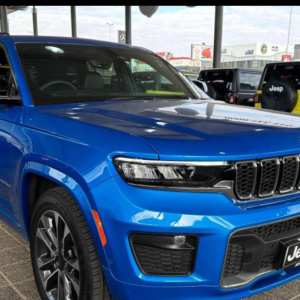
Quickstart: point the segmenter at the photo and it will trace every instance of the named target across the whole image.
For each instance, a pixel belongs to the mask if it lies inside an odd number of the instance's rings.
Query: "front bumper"
[[[125,183],[119,176],[115,176],[93,189],[92,192],[96,205],[95,209],[99,212],[108,243],[105,247],[108,268],[103,268],[110,289],[115,299],[121,300],[186,299],[238,299],[248,297],[285,283],[296,278],[300,277],[300,267],[295,268],[287,272],[281,269],[272,271],[251,280],[245,285],[232,288],[225,288],[221,286],[223,269],[228,243],[232,234],[242,229],[278,221],[297,216],[300,212],[299,198],[289,202],[282,202],[266,207],[246,208],[240,208],[224,195],[218,194],[162,191],[132,187]],[[137,232],[144,233],[149,233],[183,235],[198,235],[198,249],[193,273],[189,276],[153,276],[145,275],[140,271],[132,252],[129,240],[130,235]]]

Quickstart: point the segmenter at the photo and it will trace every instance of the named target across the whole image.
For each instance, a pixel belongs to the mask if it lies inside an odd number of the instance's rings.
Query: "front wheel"
[[[91,235],[81,211],[73,197],[66,191],[62,188],[58,187],[50,190],[43,194],[38,201],[34,211],[31,223],[31,255],[34,274],[37,286],[41,299],[46,300],[107,300],[111,299],[102,271],[101,267]]]

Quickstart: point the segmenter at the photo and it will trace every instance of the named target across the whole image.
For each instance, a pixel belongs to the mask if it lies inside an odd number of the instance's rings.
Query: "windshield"
[[[181,74],[165,61],[157,55],[139,50],[110,47],[63,44],[21,43],[16,45],[30,90],[35,105],[45,105],[104,101],[122,99],[126,100],[145,99],[201,99],[208,97],[200,93],[187,81],[183,79]]]

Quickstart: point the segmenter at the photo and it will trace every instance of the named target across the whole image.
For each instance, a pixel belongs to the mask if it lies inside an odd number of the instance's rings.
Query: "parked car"
[[[225,101],[226,103],[242,105],[247,106],[254,106],[253,100],[253,96],[256,92],[261,76],[262,72],[261,70],[241,68],[227,68],[223,69],[217,69],[201,70],[199,76],[199,80],[206,82],[208,87],[208,95],[212,98],[218,100]]]
[[[274,110],[293,113],[300,114],[300,62],[290,62],[270,63],[265,66],[264,70],[258,89],[257,94],[254,95],[254,100],[256,108],[261,108]]]
[[[300,277],[299,257],[300,203],[299,175],[300,133],[300,116],[226,104],[204,98],[182,74],[153,52],[137,47],[84,39],[0,35],[0,63],[9,70],[6,84],[7,88],[0,99],[0,217],[17,231],[30,240],[31,254],[34,276],[42,300],[135,300],[240,299],[265,291]],[[146,87],[148,80],[136,73],[140,65],[155,72],[168,86],[162,94],[161,86]]]

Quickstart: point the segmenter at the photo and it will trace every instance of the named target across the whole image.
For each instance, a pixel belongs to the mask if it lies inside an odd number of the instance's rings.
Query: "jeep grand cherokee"
[[[33,270],[41,300],[154,300],[239,299],[265,291],[300,277],[299,257],[300,219],[300,185],[299,181],[300,127],[299,116],[231,105],[211,100],[164,60],[150,51],[136,47],[84,39],[44,37],[28,37],[0,35],[0,57],[6,79],[0,99],[0,217],[30,240]],[[146,69],[156,73],[152,78],[138,74]]]

